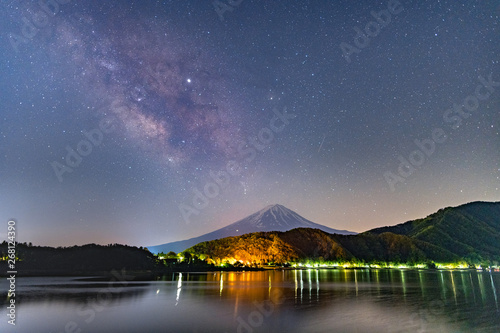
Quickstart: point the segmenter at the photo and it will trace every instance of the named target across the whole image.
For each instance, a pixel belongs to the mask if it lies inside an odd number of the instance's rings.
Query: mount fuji
[[[162,252],[166,253],[170,251],[179,252],[184,250],[201,242],[213,240],[231,236],[238,236],[249,233],[256,232],[281,231],[286,231],[297,228],[312,228],[319,229],[328,233],[334,234],[353,235],[358,233],[345,230],[339,230],[315,223],[308,220],[291,210],[279,204],[270,205],[257,212],[227,226],[209,233],[190,239],[153,246],[148,246],[149,250],[154,253]]]

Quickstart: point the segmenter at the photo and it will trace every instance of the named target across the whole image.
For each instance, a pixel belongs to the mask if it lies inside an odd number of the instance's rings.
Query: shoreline
[[[153,280],[166,274],[179,273],[201,273],[199,274],[214,272],[243,272],[266,271],[318,270],[412,270],[435,271],[471,271],[495,273],[500,273],[500,268],[485,269],[469,268],[434,268],[392,267],[300,267],[292,267],[268,268],[264,267],[256,268],[233,268],[215,267],[212,269],[205,267],[194,267],[187,269],[181,269],[141,270],[110,269],[109,271],[76,271],[68,272],[59,270],[51,271],[30,270],[22,272],[17,271],[16,278],[31,277],[79,277],[83,280],[106,281],[113,279],[116,272],[120,273],[124,273],[132,277],[132,281],[142,281]],[[10,275],[2,273],[0,276],[2,278],[6,278]]]

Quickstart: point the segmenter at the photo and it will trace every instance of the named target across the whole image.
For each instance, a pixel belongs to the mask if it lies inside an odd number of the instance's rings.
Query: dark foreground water
[[[6,292],[9,288],[5,277],[0,283],[3,304],[1,312],[0,332],[236,332],[470,332],[500,332],[499,292],[500,273],[468,271],[371,270],[310,270],[252,272],[178,273],[166,276],[158,281],[138,282],[119,272],[114,272],[116,277],[113,282],[85,281],[59,277],[29,278],[18,278],[16,282],[16,327],[8,324]]]

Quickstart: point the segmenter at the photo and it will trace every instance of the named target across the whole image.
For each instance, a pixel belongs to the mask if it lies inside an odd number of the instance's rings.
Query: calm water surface
[[[16,327],[7,324],[7,282],[4,277],[0,283],[3,303],[1,313],[0,332],[246,332],[482,332],[500,332],[499,293],[500,273],[467,271],[381,270],[311,270],[300,270],[251,272],[174,273],[156,281],[133,281],[117,272],[117,282],[86,281],[62,277],[18,278],[16,282]]]

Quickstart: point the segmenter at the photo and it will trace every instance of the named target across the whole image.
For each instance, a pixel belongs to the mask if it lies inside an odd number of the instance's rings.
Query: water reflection
[[[497,331],[500,326],[497,287],[500,281],[500,274],[487,272],[465,271],[390,270],[386,269],[363,270],[343,269],[306,269],[279,271],[244,272],[176,273],[161,277],[157,281],[141,282],[130,281],[123,285],[116,285],[114,290],[106,290],[107,283],[91,281],[78,281],[68,278],[18,278],[19,306],[18,331],[35,332],[63,332],[65,324],[71,320],[76,323],[81,332],[115,332],[119,328],[128,332],[161,331],[168,327],[169,331],[182,332],[208,331],[251,332],[271,331],[275,332],[332,331],[384,332],[388,331],[409,332],[421,331],[434,332],[466,332],[472,330]],[[6,332],[4,324],[0,322],[0,332]],[[0,288],[6,290],[5,281],[0,281]],[[5,307],[1,308],[0,315],[5,316]]]
[[[424,285],[425,287],[425,275],[422,270],[419,270],[418,273],[419,283],[421,291],[422,297],[423,298],[425,299],[426,295]]]
[[[490,271],[490,279],[492,287],[495,303],[497,312],[499,312],[498,301],[497,297],[496,288],[494,284],[493,276],[492,275]]]
[[[182,288],[182,273],[179,273],[178,277],[177,288],[176,299],[176,303],[175,305],[177,306],[179,301]]]
[[[457,296],[455,284],[455,279],[454,281],[453,274],[454,272],[453,271],[449,271],[452,284],[453,296],[454,294],[455,306],[457,303]]]
[[[94,282],[94,279],[84,280],[85,279],[43,277],[35,278],[31,277],[27,278],[21,278],[16,279],[16,301],[23,304],[38,303],[63,303],[69,306],[73,303],[79,304],[88,302],[89,299],[95,299],[99,298],[102,302],[111,302],[115,303],[126,302],[131,298],[141,297],[146,291],[150,284],[146,282],[125,281],[121,282],[114,281],[108,282]],[[2,306],[8,304],[7,290],[1,282],[0,287],[2,290]]]
[[[220,278],[220,290],[219,295],[222,296],[222,292],[224,287],[224,283],[223,276],[221,273]]]
[[[403,289],[403,295],[406,301],[406,281],[405,277],[406,271],[404,270],[400,270],[402,289]]]
[[[486,301],[486,296],[484,284],[484,274],[479,274],[478,276],[479,288],[481,295],[482,300],[482,304],[484,305]]]

